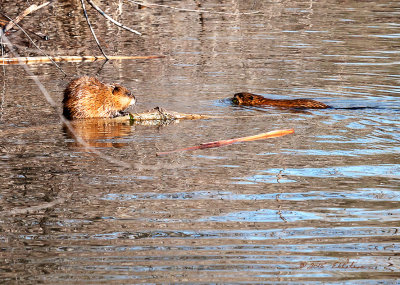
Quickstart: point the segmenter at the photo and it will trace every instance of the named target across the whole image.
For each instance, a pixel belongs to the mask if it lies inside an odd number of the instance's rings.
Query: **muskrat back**
[[[264,105],[280,107],[285,108],[312,108],[323,109],[331,107],[321,102],[309,99],[269,99],[262,96],[245,92],[235,94],[232,100],[234,104],[240,105],[255,106],[260,105]]]
[[[124,87],[117,84],[105,84],[94,77],[83,76],[70,82],[64,92],[63,107],[63,113],[66,118],[71,119],[94,118],[111,118],[121,115],[123,110],[136,103],[135,96],[131,94],[129,90]]]

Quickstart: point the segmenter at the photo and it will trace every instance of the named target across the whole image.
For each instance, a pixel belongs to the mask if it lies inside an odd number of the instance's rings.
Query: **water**
[[[399,3],[394,1],[327,1],[321,2],[208,1],[198,7],[191,1],[163,1],[158,3],[174,7],[231,13],[261,12],[257,14],[192,13],[157,7],[138,10],[136,5],[120,1],[105,10],[116,19],[144,34],[141,38],[119,29],[91,11],[90,15],[100,41],[108,54],[167,55],[162,59],[85,63],[61,63],[67,78],[53,65],[46,64],[29,66],[58,104],[57,111],[51,107],[32,80],[20,66],[7,66],[0,76],[3,85],[0,125],[0,227],[0,277],[4,283],[72,283],[76,284],[169,283],[397,284],[399,276],[400,165],[399,124]],[[133,90],[139,100],[134,112],[160,106],[168,110],[217,116],[223,118],[181,122],[160,126],[137,125],[99,121],[74,124],[75,130],[100,154],[85,150],[61,124],[56,112],[61,110],[62,91],[71,78],[86,74],[95,75],[107,82],[118,82]],[[41,48],[54,55],[99,54],[78,8],[79,3],[65,1],[36,12],[21,23],[49,35],[50,41],[39,41]],[[287,110],[233,106],[227,98],[243,90],[274,98],[310,98],[332,105],[334,109],[297,112]],[[251,135],[271,130],[294,128],[295,134],[279,138],[249,142],[217,148],[157,157],[155,152],[172,150],[211,141]],[[9,38],[20,45],[18,51],[24,55],[37,55],[34,48],[26,49],[16,33]],[[17,11],[10,1],[3,1],[6,13],[15,16]],[[340,109],[349,107],[369,107],[362,109]]]

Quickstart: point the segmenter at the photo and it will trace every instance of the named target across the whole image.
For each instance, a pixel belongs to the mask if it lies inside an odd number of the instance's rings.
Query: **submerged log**
[[[190,120],[203,119],[207,119],[212,118],[211,116],[196,114],[190,114],[180,113],[172,111],[168,111],[163,109],[159,107],[155,107],[154,109],[149,110],[142,113],[129,113],[129,116],[130,120],[135,121],[146,121],[153,120],[164,121],[168,121],[184,119]]]
[[[156,125],[160,123],[163,124],[169,123],[173,121],[186,120],[212,119],[229,119],[238,118],[237,116],[216,116],[199,114],[195,114],[181,113],[173,111],[168,111],[160,107],[155,107],[153,109],[139,113],[127,113],[126,115],[113,118],[108,118],[107,120],[124,122],[123,121],[129,120],[132,122],[142,124]],[[239,118],[253,117],[254,115],[249,116],[245,115]]]

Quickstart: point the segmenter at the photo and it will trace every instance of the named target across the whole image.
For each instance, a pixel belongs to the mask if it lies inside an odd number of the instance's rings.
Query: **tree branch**
[[[106,59],[108,60],[108,58],[101,46],[98,40],[92,27],[85,7],[84,0],[81,0],[81,4],[83,9],[84,15],[88,24],[92,34],[100,50]]]
[[[91,1],[93,0],[86,0],[89,4],[103,16],[110,21],[116,25],[120,27],[138,35],[141,35],[141,33],[128,27],[127,27],[113,19],[109,16],[102,10]]]

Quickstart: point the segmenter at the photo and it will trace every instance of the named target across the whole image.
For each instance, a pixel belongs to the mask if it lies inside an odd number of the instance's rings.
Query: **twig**
[[[11,21],[5,26],[4,31],[5,32],[9,31],[13,26],[17,24],[24,18],[31,13],[44,7],[51,3],[50,2],[46,2],[38,6],[35,4],[34,4],[30,6],[21,13],[12,21]]]
[[[128,27],[127,27],[120,23],[115,20],[109,16],[102,10],[91,1],[93,0],[86,0],[89,4],[103,16],[110,21],[116,25],[120,27],[138,35],[141,35],[141,33]]]
[[[33,40],[19,24],[15,23],[14,23],[26,36],[32,43],[41,53],[45,55],[45,58],[52,62],[66,77],[67,75],[61,67],[48,55],[38,46],[37,46]],[[6,15],[2,13],[2,15],[9,19],[11,24],[13,22],[15,21]],[[0,65],[4,64],[5,62],[3,58],[3,61],[0,62]]]
[[[162,58],[166,56],[160,55],[155,55],[153,56],[108,56],[107,58],[103,56],[55,56],[45,57],[39,56],[41,57],[24,57],[4,58],[0,58],[0,65],[23,64],[27,64],[44,63],[52,61],[57,62],[89,62],[105,60],[112,60],[143,59],[153,59]]]
[[[108,60],[104,60],[98,69],[95,74],[96,77],[100,76],[100,74],[104,67],[108,62]]]
[[[48,36],[40,32],[35,32],[31,30],[24,27],[25,31],[34,35],[43,40],[48,40],[49,38]],[[5,27],[11,21],[7,20],[0,19],[0,28],[1,26]],[[0,10],[0,14],[4,16],[4,12],[3,14]],[[23,27],[20,23],[19,25],[22,27]]]
[[[85,7],[84,0],[81,0],[81,4],[83,9],[84,15],[88,24],[92,34],[100,50],[106,59],[107,61],[108,59],[108,57],[103,50],[98,40],[92,27]]]
[[[203,143],[199,145],[181,149],[176,150],[167,152],[159,152],[155,154],[158,156],[165,155],[177,152],[202,149],[219,147],[232,144],[235,143],[249,141],[258,140],[262,139],[278,137],[294,133],[294,129],[288,129],[286,130],[278,130],[251,136],[238,138],[234,139],[215,141],[213,142]]]
[[[180,11],[198,13],[204,13],[221,14],[230,16],[243,15],[259,14],[261,12],[259,11],[249,12],[237,13],[221,12],[208,10],[200,9],[193,9],[179,8],[161,4],[149,3],[145,3],[131,0],[127,0],[130,2],[134,4],[143,6],[148,7],[155,7],[166,8]]]

